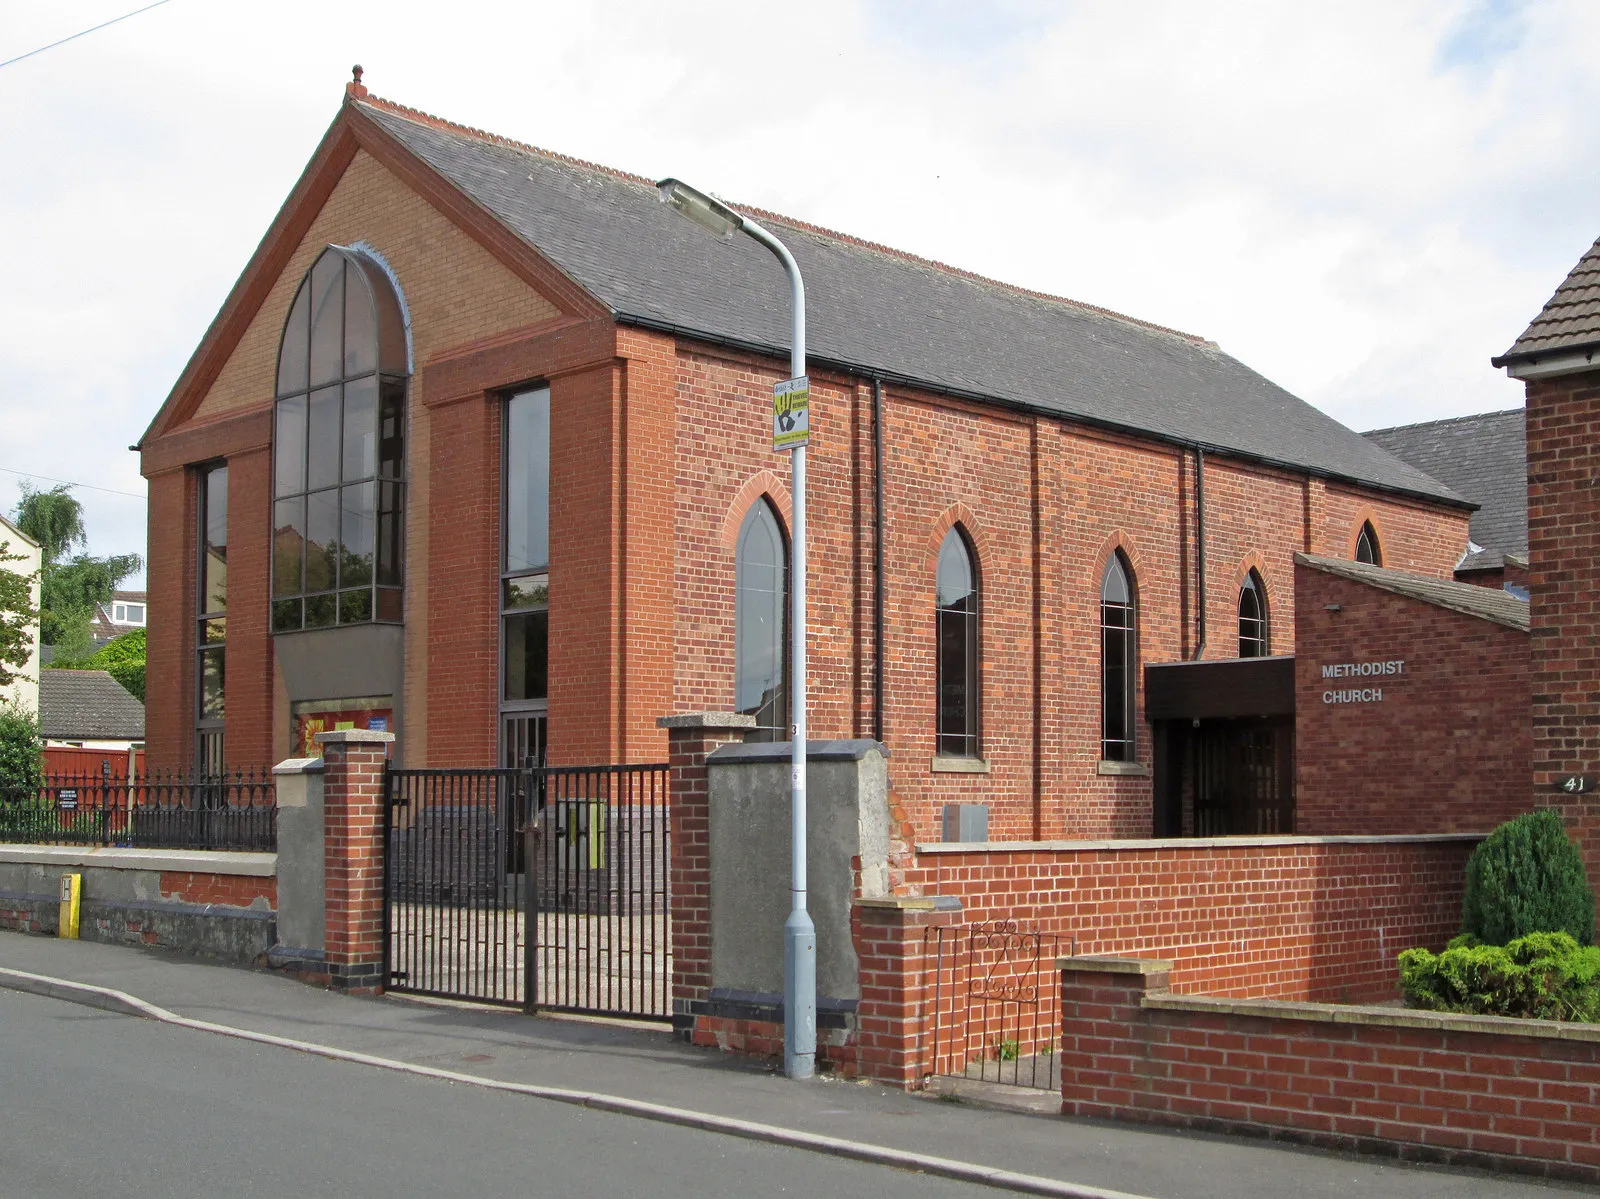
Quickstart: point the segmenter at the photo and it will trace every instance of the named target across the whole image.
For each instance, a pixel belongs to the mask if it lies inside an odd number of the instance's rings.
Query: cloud
[[[283,2],[264,9],[178,1],[0,71],[0,384],[0,466],[142,491],[130,445],[154,414],[332,118],[351,64],[362,61],[374,92],[454,119],[643,174],[676,174],[717,192],[995,276],[1202,334],[1342,420],[1361,428],[1518,404],[1521,390],[1489,369],[1593,238],[1600,85],[1589,53],[1600,41],[1600,7],[1583,0],[1285,5],[1238,0],[971,4],[901,0],[816,0],[804,7],[686,1],[507,6],[460,0],[444,15],[436,4]],[[0,59],[124,11],[110,0],[72,6],[10,6]],[[82,492],[97,552],[143,548],[143,517],[136,502]]]

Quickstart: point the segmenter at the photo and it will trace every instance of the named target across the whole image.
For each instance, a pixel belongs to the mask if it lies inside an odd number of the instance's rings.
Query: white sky
[[[1522,392],[1486,361],[1508,346],[1599,232],[1600,5],[1591,0],[1343,0],[1335,6],[1228,0],[817,0],[735,4],[690,0],[385,2],[172,0],[161,7],[0,70],[0,510],[14,507],[19,470],[135,494],[82,490],[94,553],[144,550],[144,486],[128,447],[142,434],[336,112],[354,61],[375,94],[554,150],[655,177],[673,173],[717,193],[1014,282],[1201,334],[1342,421],[1361,429],[1520,405]],[[139,0],[0,0],[0,61],[138,7]]]

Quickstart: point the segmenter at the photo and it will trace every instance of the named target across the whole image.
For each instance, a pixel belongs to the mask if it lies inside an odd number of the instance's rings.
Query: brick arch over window
[[[1348,534],[1345,556],[1352,561],[1356,559],[1357,547],[1363,531],[1370,526],[1376,549],[1377,565],[1383,565],[1389,556],[1389,541],[1388,534],[1374,509],[1364,506],[1357,514],[1356,520]]]
[[[1118,528],[1108,536],[1090,562],[1091,572],[1082,585],[1092,588],[1096,606],[1107,567],[1113,554],[1120,553],[1127,564],[1133,595],[1137,602],[1145,577],[1145,565],[1135,543],[1124,529]]]
[[[959,525],[966,537],[972,553],[981,564],[989,559],[989,538],[978,519],[967,505],[958,501],[946,509],[932,526],[925,550],[924,575],[931,580],[936,571],[944,540],[950,529]]]
[[[772,503],[781,518],[785,535],[791,535],[793,527],[792,499],[787,485],[769,470],[762,470],[750,477],[742,486],[730,504],[720,528],[718,539],[728,558],[733,559],[737,552],[739,536],[745,518],[751,506],[764,498]]]

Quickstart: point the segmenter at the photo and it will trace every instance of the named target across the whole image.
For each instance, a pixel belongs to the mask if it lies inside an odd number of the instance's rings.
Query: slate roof
[[[1204,340],[1079,303],[1023,290],[771,214],[744,209],[784,240],[801,267],[808,294],[808,355],[821,362],[954,395],[1036,410],[1459,505],[1460,497],[1416,467],[1402,462]],[[374,98],[353,103],[378,126],[539,252],[622,321],[782,356],[789,344],[788,288],[770,252],[744,236],[724,243],[660,203],[652,182],[470,130]]]
[[[1596,239],[1528,327],[1505,353],[1490,360],[1497,369],[1517,360],[1526,360],[1552,352],[1571,351],[1600,346],[1600,239]]]
[[[71,740],[143,740],[145,713],[143,704],[126,690],[106,671],[50,669],[40,671],[40,732],[44,738]]]
[[[1460,495],[1482,506],[1471,516],[1469,537],[1484,550],[1471,556],[1457,569],[1484,569],[1503,565],[1507,554],[1525,565],[1529,546],[1524,409],[1502,411],[1368,431],[1364,437],[1436,479]]]
[[[1353,561],[1297,553],[1294,561],[1318,570],[1447,609],[1525,631],[1530,628],[1530,604],[1500,589],[1415,574]]]

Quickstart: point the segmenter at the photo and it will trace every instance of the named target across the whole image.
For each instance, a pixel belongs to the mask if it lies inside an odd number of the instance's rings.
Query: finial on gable
[[[368,95],[368,91],[362,83],[363,69],[361,65],[357,64],[352,67],[352,81],[346,85],[346,91],[347,97],[359,99],[364,98]]]

